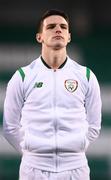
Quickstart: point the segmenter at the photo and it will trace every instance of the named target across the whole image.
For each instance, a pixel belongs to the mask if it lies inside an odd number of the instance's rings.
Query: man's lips
[[[57,39],[63,39],[63,37],[61,36],[55,36],[52,38]]]

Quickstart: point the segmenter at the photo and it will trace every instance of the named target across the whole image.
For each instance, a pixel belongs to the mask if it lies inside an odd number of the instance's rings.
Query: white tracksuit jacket
[[[101,127],[101,104],[100,89],[96,78],[93,72],[84,66],[80,65],[68,57],[61,67],[55,71],[48,66],[41,57],[39,57],[29,65],[21,68],[17,70],[9,82],[7,88],[6,96],[4,106],[4,112],[3,127],[4,135],[9,142],[11,144],[18,150],[23,153],[23,161],[29,164],[33,167],[44,170],[48,171],[57,172],[78,168],[83,166],[87,164],[87,159],[85,153],[90,142],[94,141],[98,137]]]

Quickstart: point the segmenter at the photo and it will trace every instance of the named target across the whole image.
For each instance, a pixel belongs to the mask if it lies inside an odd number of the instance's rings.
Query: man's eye
[[[52,29],[56,26],[52,25],[50,26],[48,26],[47,29]]]
[[[67,26],[61,26],[62,29],[67,29]]]

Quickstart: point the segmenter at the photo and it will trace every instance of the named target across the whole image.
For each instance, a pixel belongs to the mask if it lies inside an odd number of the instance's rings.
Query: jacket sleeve
[[[101,100],[100,87],[97,79],[95,75],[91,70],[90,72],[90,77],[88,83],[88,91],[87,91],[85,104],[87,117],[88,125],[89,125],[87,137],[89,141],[90,142],[94,141],[99,135],[101,127],[101,114],[102,104]]]
[[[23,134],[22,136],[21,125],[21,114],[22,108],[24,104],[23,86],[23,84],[22,80],[18,71],[16,71],[14,75],[12,77],[7,86],[6,95],[4,103],[3,121],[3,132],[4,136],[8,141],[15,149],[21,153],[21,150],[20,143],[22,140]]]

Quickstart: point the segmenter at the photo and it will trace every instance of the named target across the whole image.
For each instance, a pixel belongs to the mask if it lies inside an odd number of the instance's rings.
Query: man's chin
[[[56,49],[57,50],[63,48],[65,46],[61,43],[58,43],[53,46],[55,50]]]

